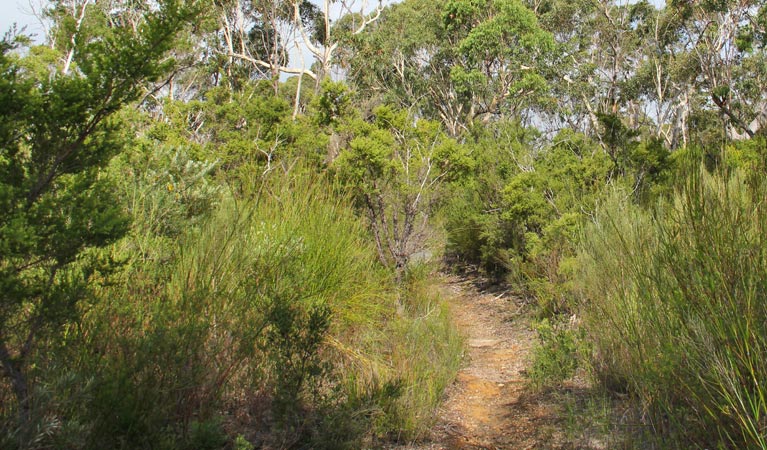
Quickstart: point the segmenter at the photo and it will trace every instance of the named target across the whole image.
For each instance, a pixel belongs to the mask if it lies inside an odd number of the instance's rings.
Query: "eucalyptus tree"
[[[707,96],[707,104],[717,109],[726,120],[729,137],[737,139],[752,137],[767,124],[767,67],[764,50],[767,27],[767,11],[763,2],[751,0],[735,1],[720,1],[690,2],[672,1],[669,7],[681,18],[681,28],[686,40],[686,46],[694,57],[699,74],[698,79],[701,92]]]
[[[644,136],[663,140],[668,147],[675,147],[689,143],[689,119],[698,104],[695,94],[697,73],[682,28],[681,16],[670,8],[658,8],[646,1],[629,4],[620,4],[611,0],[566,2],[558,0],[537,0],[529,4],[539,18],[542,27],[552,33],[557,44],[555,63],[546,74],[557,101],[544,114],[543,125],[554,131],[564,128],[575,129],[600,139],[604,132],[604,119],[607,114],[623,121],[628,128]]]
[[[280,74],[306,74],[316,79],[316,75],[310,69],[289,67],[289,52],[297,46],[297,30],[294,18],[294,2],[290,0],[220,0],[215,2],[215,13],[218,17],[219,28],[216,34],[220,37],[222,45],[218,52],[227,59],[227,76],[232,77],[232,68],[244,63],[251,69],[245,74],[248,79],[262,78],[271,80],[276,94],[278,90]],[[318,11],[310,1],[298,1],[303,4],[306,14],[298,19],[302,26],[313,22],[313,15]]]
[[[547,82],[541,74],[541,69],[550,62],[554,43],[552,36],[541,28],[534,13],[518,0],[498,0],[488,1],[454,0],[446,3],[443,13],[445,31],[458,36],[456,60],[451,68],[450,76],[456,95],[455,100],[465,105],[463,122],[470,123],[477,119],[484,121],[509,118],[529,119],[531,110],[544,100],[548,90]]]
[[[434,0],[407,0],[387,7],[382,13],[380,19],[363,33],[351,36],[342,42],[339,55],[344,64],[348,81],[354,85],[360,97],[373,104],[388,103],[422,116],[445,118],[434,105],[440,105],[442,99],[449,98],[451,87],[449,72],[453,52],[451,39],[442,32],[442,2]]]
[[[690,132],[690,119],[700,105],[696,93],[698,85],[698,71],[694,56],[687,45],[687,38],[681,29],[682,17],[672,8],[657,9],[646,3],[638,3],[632,7],[632,15],[636,18],[634,32],[641,43],[638,49],[639,60],[634,75],[627,85],[637,102],[641,102],[646,117],[652,120],[646,124],[646,133],[662,141],[669,148],[685,147],[691,143]]]
[[[596,67],[590,56],[594,48],[593,41],[597,29],[596,18],[598,14],[597,3],[591,0],[564,1],[560,0],[536,0],[528,2],[528,6],[536,15],[542,28],[551,33],[555,43],[553,55],[553,63],[546,67],[543,74],[550,85],[552,101],[541,110],[542,128],[554,131],[565,128],[586,132],[597,122],[594,112],[594,74]]]
[[[551,62],[553,40],[550,34],[541,29],[534,14],[518,0],[453,0],[446,2],[427,0],[407,0],[385,10],[380,20],[372,30],[348,44],[357,54],[350,58],[350,79],[363,91],[397,103],[403,107],[414,108],[418,114],[441,120],[450,134],[455,136],[469,129],[471,123],[508,118],[531,118],[531,112],[545,99],[548,86],[541,74],[542,68]]]
[[[343,40],[347,40],[352,36],[358,35],[364,32],[368,26],[378,20],[383,10],[382,0],[378,0],[377,5],[371,13],[369,0],[323,0],[321,11],[317,16],[314,36],[307,33],[300,19],[306,15],[307,6],[299,2],[293,2],[294,10],[294,20],[300,30],[304,46],[315,57],[320,73],[317,88],[321,79],[330,75],[332,67],[336,62],[336,52]],[[336,10],[336,15],[332,12]]]
[[[599,117],[607,114],[625,119],[631,129],[639,129],[646,120],[642,105],[641,95],[644,85],[637,83],[636,74],[643,61],[642,37],[636,31],[642,29],[653,8],[645,2],[632,5],[620,5],[610,0],[604,0],[591,3],[584,8],[585,14],[576,21],[578,28],[565,26],[569,12],[567,7],[555,7],[553,11],[557,14],[545,21],[546,25],[572,30],[565,34],[557,33],[562,39],[560,60],[566,69],[559,77],[560,94],[569,99],[570,110],[559,111],[562,115],[575,114],[570,122],[579,125],[578,129],[598,138],[603,128]]]
[[[319,90],[320,82],[330,74],[341,38],[346,33],[361,34],[369,24],[377,20],[383,7],[379,1],[377,8],[371,13],[368,0],[324,0],[320,6],[309,0],[217,0],[215,4],[220,21],[219,33],[224,43],[220,53],[228,58],[231,65],[236,61],[243,61],[251,65],[255,73],[262,73],[264,78],[272,79],[275,93],[277,94],[280,74],[307,76],[316,81],[315,87]],[[300,64],[289,60],[291,55],[300,59]],[[313,58],[317,63],[308,65],[307,58]],[[345,26],[336,26],[343,21]]]

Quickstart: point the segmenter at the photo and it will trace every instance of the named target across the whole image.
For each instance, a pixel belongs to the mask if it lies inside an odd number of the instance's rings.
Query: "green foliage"
[[[213,420],[204,422],[193,421],[190,425],[189,437],[184,446],[190,450],[219,450],[226,447],[227,442],[227,438],[221,426],[220,420]]]
[[[440,299],[413,280],[410,290],[400,294],[390,272],[378,265],[363,223],[355,215],[345,199],[336,197],[320,177],[309,175],[291,179],[270,178],[248,199],[225,195],[208,214],[176,219],[191,226],[176,237],[180,250],[164,253],[154,248],[166,245],[159,240],[147,240],[148,255],[164,254],[165,258],[146,258],[120,274],[124,283],[101,286],[95,293],[98,298],[78,322],[67,327],[61,341],[45,359],[36,359],[40,384],[52,390],[39,412],[60,424],[37,438],[42,444],[76,448],[220,448],[231,445],[247,448],[249,442],[235,433],[246,433],[254,444],[304,446],[314,448],[357,448],[365,439],[418,435],[429,425],[442,392],[457,371],[461,346]],[[137,222],[135,231],[113,247],[129,255],[132,243],[146,234],[162,233]],[[149,192],[153,178],[138,177],[126,185],[146,183]],[[175,160],[167,154],[158,156],[160,161]],[[58,387],[52,382],[59,376],[65,377]],[[401,314],[394,313],[398,305],[405,305]],[[66,360],[67,368],[55,364]]]
[[[5,100],[0,125],[0,243],[0,283],[3,293],[0,311],[0,359],[5,377],[15,394],[14,406],[3,411],[4,419],[9,419],[12,411],[16,412],[21,429],[32,433],[29,360],[39,339],[57,334],[63,325],[79,316],[77,304],[108,270],[110,265],[93,257],[89,249],[106,246],[127,232],[126,217],[113,199],[111,186],[101,170],[122,147],[115,113],[128,103],[138,99],[146,84],[157,80],[173,66],[173,60],[165,58],[179,32],[196,13],[195,9],[172,1],[165,1],[143,16],[135,28],[118,26],[99,29],[98,37],[92,34],[91,20],[98,23],[99,10],[87,9],[89,23],[83,26],[70,56],[63,58],[74,63],[74,69],[58,63],[61,55],[52,50],[33,50],[24,56],[14,52],[15,44],[4,39],[0,44],[0,70],[3,74],[0,97]],[[21,443],[28,438],[22,430]]]
[[[355,37],[350,44],[350,80],[363,96],[362,103],[393,104],[412,111],[418,116],[440,121],[451,136],[456,137],[481,120],[484,125],[494,118],[516,119],[547,101],[548,83],[542,74],[554,48],[553,37],[538,26],[535,14],[518,0],[456,0],[445,2],[430,0],[409,0],[397,4],[384,11],[370,32]]]
[[[389,104],[413,111],[424,111],[428,117],[434,118],[434,103],[428,100],[429,92],[446,81],[430,67],[423,64],[423,55],[434,55],[435,59],[441,59],[440,54],[452,51],[440,35],[441,25],[440,15],[443,2],[436,0],[409,0],[395,3],[386,8],[376,22],[367,27],[366,32],[354,35],[348,43],[344,60],[348,66],[347,80],[358,93],[358,101],[363,109],[369,108],[368,104]]]
[[[289,425],[295,419],[291,416],[299,412],[297,405],[301,405],[301,395],[306,385],[323,376],[328,364],[322,360],[320,351],[330,324],[331,309],[326,305],[318,304],[300,309],[281,299],[275,299],[267,306],[266,319],[269,324],[263,345],[263,351],[269,356],[270,363],[280,372],[276,382],[273,404],[275,419],[280,423]]]
[[[124,200],[124,209],[130,214],[133,224],[128,238],[120,242],[116,255],[122,259],[133,260],[138,264],[150,261],[167,261],[176,250],[176,241],[186,230],[199,226],[202,220],[214,209],[223,189],[210,180],[217,164],[213,162],[196,161],[190,158],[188,149],[165,146],[156,147],[149,143],[132,149],[113,159],[108,169],[120,198]]]
[[[204,226],[185,232],[182,249],[167,270],[165,261],[148,261],[132,273],[128,291],[118,286],[107,290],[101,306],[90,313],[82,329],[72,335],[71,348],[89,348],[74,359],[74,368],[93,379],[85,388],[92,400],[73,418],[91,424],[89,439],[93,448],[144,448],[175,435],[190,448],[221,447],[215,419],[225,404],[237,405],[251,396],[268,395],[271,406],[266,411],[292,439],[305,440],[311,425],[312,409],[319,407],[314,395],[329,395],[316,390],[330,377],[325,339],[331,327],[338,332],[354,327],[357,320],[378,320],[386,275],[374,268],[370,253],[365,254],[362,228],[347,210],[317,187],[297,191],[295,186],[273,186],[283,195],[240,203],[228,198]],[[335,229],[338,239],[327,239]]]
[[[441,293],[436,293],[437,287],[426,279],[411,272],[400,298],[401,308],[387,328],[368,335],[370,349],[377,349],[379,353],[371,353],[367,371],[346,373],[347,388],[358,410],[369,411],[371,424],[379,438],[403,441],[416,440],[427,435],[434,421],[444,390],[453,380],[460,366],[463,349],[463,341],[452,324],[450,316]]]
[[[502,218],[503,190],[512,179],[533,162],[529,149],[536,136],[534,130],[527,129],[514,122],[499,122],[486,129],[477,128],[475,143],[467,144],[469,152],[475,163],[468,176],[451,186],[451,194],[443,212],[447,234],[447,253],[470,264],[476,264],[489,273],[495,275],[502,275],[510,269],[509,260],[515,256],[508,251],[521,245],[521,236],[518,230]]]
[[[764,137],[759,137],[750,140],[733,142],[724,149],[723,160],[726,171],[741,170],[746,178],[759,177],[767,165],[767,142]]]
[[[631,168],[633,172],[636,199],[646,204],[657,198],[668,194],[672,185],[674,171],[678,171],[671,154],[661,141],[654,139],[641,142],[633,151],[631,158]]]
[[[448,31],[457,32],[460,37],[456,50],[460,58],[460,63],[453,66],[450,76],[456,87],[457,92],[462,93],[467,104],[477,103],[485,113],[503,116],[510,111],[515,112],[524,105],[535,104],[548,88],[544,78],[535,71],[554,49],[554,41],[550,34],[539,27],[536,15],[519,0],[497,0],[482,2],[453,0],[445,6],[443,17]]]
[[[409,280],[405,303],[405,318],[394,325],[393,330],[402,337],[401,347],[395,350],[395,371],[406,375],[402,376],[402,387],[405,391],[390,420],[389,433],[396,432],[402,434],[397,438],[408,440],[424,436],[432,425],[444,391],[451,383],[461,364],[461,356],[463,352],[463,341],[452,323],[449,311],[443,301],[443,294],[435,295],[433,286],[421,279],[417,277]]]
[[[613,170],[620,174],[624,173],[632,148],[636,146],[636,142],[637,132],[626,127],[622,122],[621,118],[613,114],[602,113],[598,113],[597,116],[602,129],[600,135],[601,142],[606,146],[608,156],[612,159],[614,165]]]
[[[571,375],[581,351],[593,343],[594,372],[609,390],[632,393],[659,429],[700,446],[764,447],[764,374],[761,221],[764,171],[765,7],[753,1],[674,2],[660,10],[650,4],[552,0],[405,0],[384,8],[379,15],[346,14],[325,30],[325,12],[311,2],[216,2],[206,5],[194,0],[55,2],[42,11],[51,22],[50,41],[42,47],[12,33],[0,42],[0,393],[0,448],[355,448],[376,446],[384,439],[418,439],[428,428],[441,394],[457,369],[460,342],[422,261],[440,253],[445,224],[447,255],[535,297],[541,322],[532,379],[539,387],[557,384]],[[301,34],[328,51],[321,72],[343,73],[349,83],[295,77],[280,81],[288,44]],[[584,313],[590,344],[561,320]],[[702,162],[710,172],[739,175],[727,180],[698,174]]]
[[[566,312],[571,308],[568,291],[576,264],[574,259],[579,227],[584,214],[594,210],[597,202],[608,184],[610,169],[609,159],[585,136],[565,131],[559,134],[550,146],[536,151],[533,147],[534,132],[512,123],[500,123],[478,136],[472,155],[477,158],[476,167],[468,182],[454,186],[457,193],[445,210],[449,253],[467,262],[477,264],[488,273],[500,277],[506,277],[519,289],[533,293],[539,302],[543,317]]]
[[[572,377],[579,365],[581,357],[579,353],[578,340],[574,332],[565,324],[552,324],[548,319],[544,319],[534,326],[538,334],[539,342],[533,353],[533,363],[528,373],[531,383],[538,389],[558,384]]]
[[[320,126],[328,126],[336,124],[341,119],[349,115],[350,108],[351,92],[345,84],[337,82],[333,82],[327,79],[321,84],[321,91],[314,101],[315,116],[317,121]]]
[[[413,120],[407,112],[382,106],[375,109],[372,120],[353,119],[345,126],[352,138],[347,146],[332,165],[345,189],[353,195],[358,206],[368,218],[381,263],[402,271],[407,268],[411,255],[422,248],[428,232],[428,217],[432,214],[441,198],[446,183],[460,178],[471,166],[472,162],[466,153],[466,149],[447,136],[436,122],[424,120]]]
[[[245,83],[238,91],[224,85],[215,87],[206,91],[203,99],[185,102],[181,101],[165,100],[162,104],[163,120],[151,120],[139,131],[142,135],[141,144],[145,146],[160,145],[189,148],[190,157],[197,160],[218,161],[217,174],[229,182],[235,182],[250,177],[253,171],[269,172],[299,157],[311,164],[320,165],[325,152],[326,139],[308,117],[292,120],[292,107],[286,98],[275,96],[266,82]]]
[[[593,360],[597,375],[608,388],[634,395],[653,421],[654,427],[684,445],[766,448],[763,421],[767,411],[766,396],[761,381],[766,371],[767,344],[763,327],[767,313],[763,297],[765,276],[764,207],[765,186],[761,180],[748,182],[739,173],[727,178],[701,171],[690,178],[669,203],[661,203],[651,214],[615,199],[605,207],[585,234],[582,283],[584,298],[583,306],[589,339],[594,343]]]
[[[245,439],[242,435],[238,435],[234,442],[234,447],[233,445],[234,450],[253,450],[255,449],[254,445]]]

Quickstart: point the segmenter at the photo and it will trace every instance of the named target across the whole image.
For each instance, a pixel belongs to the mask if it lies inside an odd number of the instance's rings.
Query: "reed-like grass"
[[[379,264],[364,222],[357,217],[346,198],[339,198],[319,175],[273,178],[253,189],[222,196],[215,211],[182,234],[172,258],[129,265],[121,283],[105,287],[81,324],[71,329],[61,350],[52,357],[66,359],[70,368],[55,370],[73,374],[67,388],[78,397],[79,405],[69,404],[61,392],[54,392],[62,431],[77,424],[82,433],[76,438],[53,434],[51,441],[68,448],[218,448],[240,437],[263,447],[354,448],[382,439],[413,439],[430,425],[442,391],[456,373],[461,346],[441,299],[426,286],[423,277],[410,280],[407,287],[397,286],[395,273]],[[119,249],[131,248],[131,242],[122,242]]]
[[[703,170],[694,174],[670,201],[659,205],[648,213],[614,196],[584,233],[582,310],[590,339],[594,344],[593,360],[597,376],[612,390],[630,393],[640,402],[664,447],[767,448],[767,311],[767,189],[764,182],[744,179],[740,176],[711,175]]]

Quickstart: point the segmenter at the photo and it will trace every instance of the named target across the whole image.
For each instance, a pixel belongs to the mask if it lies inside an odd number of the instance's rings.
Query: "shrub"
[[[656,429],[686,445],[744,448],[766,448],[767,391],[763,383],[767,372],[767,305],[765,283],[767,279],[766,186],[760,179],[746,183],[742,176],[710,175],[702,169],[668,203],[662,203],[649,214],[617,198],[608,204],[585,233],[583,286],[584,298],[582,304],[589,337],[594,345],[594,363],[597,374],[610,389],[632,393],[649,414]]]
[[[48,408],[52,422],[41,442],[68,448],[220,448],[224,445],[245,446],[244,432],[255,445],[302,446],[313,448],[358,448],[364,439],[414,436],[429,424],[442,391],[456,373],[460,344],[440,299],[423,288],[399,291],[393,271],[379,265],[364,224],[354,213],[346,199],[337,197],[321,178],[304,174],[293,179],[273,178],[241,199],[226,194],[208,218],[196,217],[197,227],[189,227],[179,238],[179,250],[162,259],[149,259],[123,272],[123,283],[100,286],[96,293],[101,299],[85,310],[82,321],[70,326],[48,361],[37,361],[42,386],[51,390]],[[160,240],[147,240],[151,245],[166,245]],[[63,435],[68,430],[79,430],[77,435]],[[121,252],[129,243],[117,245]]]
[[[578,367],[580,358],[577,338],[574,331],[565,324],[554,324],[548,319],[544,319],[535,325],[539,341],[533,352],[533,362],[528,374],[533,386],[539,389],[544,387],[558,384],[572,377]]]

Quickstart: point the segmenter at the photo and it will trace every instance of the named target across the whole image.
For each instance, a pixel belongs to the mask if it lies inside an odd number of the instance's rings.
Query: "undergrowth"
[[[767,392],[763,383],[767,369],[767,302],[765,284],[767,279],[766,186],[762,179],[740,175],[712,175],[703,170],[694,174],[670,201],[646,212],[617,197],[607,204],[584,234],[582,307],[588,338],[594,345],[592,361],[596,376],[607,389],[633,397],[657,435],[662,448],[716,447],[723,448],[767,448]]]
[[[18,446],[12,432],[0,440],[3,447],[41,448],[206,449],[267,447],[274,448],[355,448],[383,440],[403,440],[417,438],[430,424],[443,389],[456,374],[461,345],[440,297],[431,293],[424,276],[413,277],[403,286],[397,286],[393,272],[379,265],[364,226],[344,198],[338,198],[319,176],[297,174],[293,179],[278,176],[235,195],[209,191],[211,212],[180,233],[178,250],[171,250],[153,227],[138,228],[113,248],[115,258],[123,258],[122,271],[94,292],[96,299],[83,307],[83,319],[68,326],[63,338],[37,360],[36,387],[49,392],[35,409],[40,425],[37,436]],[[179,201],[164,184],[159,189],[136,187],[147,204]],[[133,214],[144,215],[147,208],[134,208]]]

